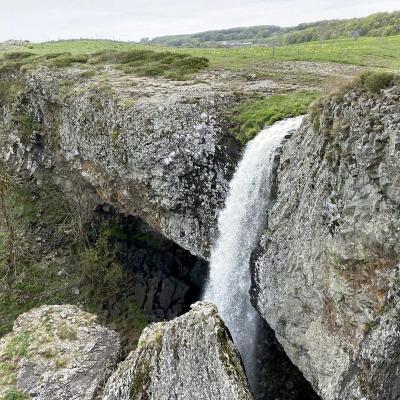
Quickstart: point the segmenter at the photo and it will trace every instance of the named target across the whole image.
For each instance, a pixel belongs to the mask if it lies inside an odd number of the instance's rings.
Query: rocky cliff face
[[[214,306],[208,303],[196,303],[190,312],[172,321],[154,324],[145,329],[141,337],[137,350],[130,354],[111,377],[106,386],[101,400],[155,399],[208,400],[252,400],[238,351],[234,346],[226,329]]]
[[[262,316],[268,321],[289,356],[324,399],[378,399],[395,400],[400,394],[399,370],[400,326],[399,314],[400,192],[400,87],[394,87],[374,96],[360,90],[354,90],[340,98],[334,97],[321,106],[284,147],[277,175],[276,201],[269,214],[268,226],[262,237],[260,248],[253,254],[254,284],[253,300]]]
[[[50,400],[54,399],[67,400],[75,399],[84,400],[93,400],[102,386],[117,364],[120,348],[118,334],[97,324],[95,316],[81,311],[75,306],[44,306],[21,315],[16,321],[13,332],[0,339],[0,399],[31,399]]]
[[[71,189],[77,179],[84,182],[83,189],[96,192],[97,201],[114,205],[120,211],[140,217],[155,229],[194,254],[206,259],[211,241],[215,234],[215,222],[217,210],[222,207],[229,179],[240,153],[239,143],[228,134],[224,124],[221,110],[228,108],[234,99],[231,94],[216,90],[203,83],[181,83],[145,78],[128,77],[110,70],[102,78],[80,70],[52,71],[43,67],[32,73],[13,77],[19,90],[14,89],[14,100],[6,102],[1,122],[2,140],[1,158],[32,173],[42,170],[50,171],[53,178],[64,185],[66,191]]]

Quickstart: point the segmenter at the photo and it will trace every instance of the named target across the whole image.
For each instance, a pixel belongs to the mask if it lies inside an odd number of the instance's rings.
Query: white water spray
[[[203,298],[217,305],[220,313],[231,333],[234,341],[240,352],[250,381],[254,378],[255,350],[258,314],[251,304],[249,292],[251,282],[251,278],[249,265],[251,253],[257,244],[267,216],[267,212],[271,199],[272,171],[276,151],[285,136],[291,131],[300,127],[303,117],[297,117],[280,122],[260,132],[247,146],[231,182],[225,207],[220,213],[218,222],[219,236],[212,251],[210,265],[210,275]]]

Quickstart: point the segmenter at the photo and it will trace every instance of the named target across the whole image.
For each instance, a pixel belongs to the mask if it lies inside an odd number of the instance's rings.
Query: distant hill
[[[370,36],[374,37],[400,35],[400,11],[373,14],[367,17],[342,20],[328,20],[311,23],[304,23],[294,27],[283,27],[268,25],[217,30],[185,35],[175,35],[159,37],[150,40],[142,38],[142,42],[154,44],[182,47],[203,47],[226,46],[235,46],[255,44],[271,44],[284,45],[314,41],[321,41],[345,37],[353,37]]]

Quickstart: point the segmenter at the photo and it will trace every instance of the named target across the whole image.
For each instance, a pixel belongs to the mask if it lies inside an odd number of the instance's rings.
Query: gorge
[[[233,134],[231,114],[244,95],[232,89],[229,74],[218,80],[206,74],[187,81],[126,74],[112,66],[50,67],[41,64],[31,69],[13,65],[0,71],[0,157],[2,164],[0,191],[2,218],[12,222],[12,230],[4,231],[7,267],[1,289],[9,296],[1,304],[0,315],[7,323],[0,339],[0,398],[51,400],[56,392],[59,399],[112,400],[203,400],[257,399],[394,400],[399,396],[399,374],[400,132],[400,87],[396,76],[373,92],[362,77],[314,103],[308,115],[282,121],[262,131],[244,148]],[[243,85],[244,91],[265,86],[252,76]]]

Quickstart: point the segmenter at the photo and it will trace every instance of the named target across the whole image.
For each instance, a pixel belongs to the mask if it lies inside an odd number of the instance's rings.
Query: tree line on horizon
[[[400,35],[400,11],[378,13],[362,18],[357,18],[342,20],[327,20],[310,23],[303,23],[293,27],[283,27],[268,25],[235,28],[220,30],[216,30],[184,35],[173,35],[158,37],[151,39],[145,38],[140,41],[144,43],[180,47],[202,47],[229,46],[249,44],[256,44],[277,45],[281,46],[316,41],[322,41],[341,38],[376,37]]]

